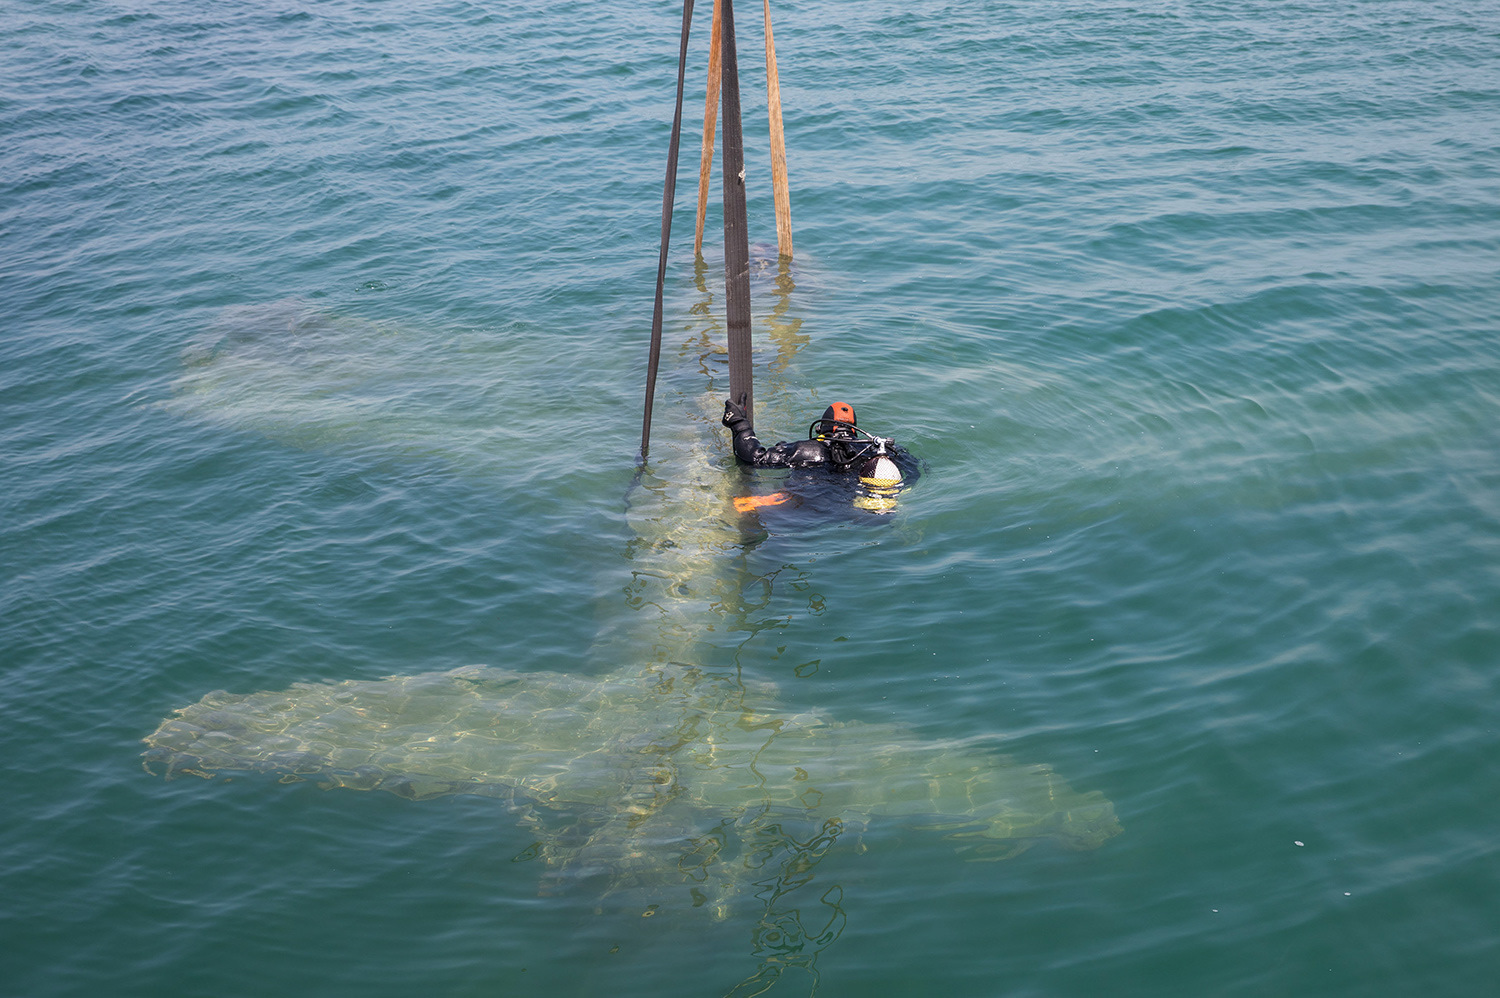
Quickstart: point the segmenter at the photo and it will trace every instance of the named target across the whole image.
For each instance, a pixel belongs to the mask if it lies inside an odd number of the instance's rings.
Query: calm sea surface
[[[1454,0],[1235,0],[898,3],[779,0],[774,9],[797,253],[789,269],[775,265],[759,5],[740,8],[760,430],[793,438],[835,398],[921,458],[923,475],[882,515],[825,482],[735,470],[713,411],[726,392],[721,251],[691,252],[710,5],[697,9],[651,466],[634,474],[681,8],[671,3],[13,1],[0,25],[0,753],[0,994],[22,996],[930,995],[934,996],[1477,995],[1493,990],[1500,962],[1500,7]],[[212,692],[384,690],[471,665],[511,671],[518,689],[601,691],[598,717],[536,750],[537,778],[670,753],[700,778],[759,766],[726,732],[802,724],[857,741],[832,757],[863,796],[829,825],[686,795],[642,826],[641,795],[549,808],[547,795],[357,793],[290,764],[169,779],[143,768],[144,737]],[[977,758],[975,781],[1055,779],[1114,808],[1121,833],[1073,851],[1044,835],[977,858],[951,824],[863,808],[893,780],[886,743]],[[667,749],[610,683],[666,670],[732,685]],[[727,887],[706,904],[677,856],[719,829]],[[359,698],[319,736],[339,746],[377,726]],[[798,503],[737,515],[729,496],[801,488]],[[403,753],[485,734],[432,724]]]

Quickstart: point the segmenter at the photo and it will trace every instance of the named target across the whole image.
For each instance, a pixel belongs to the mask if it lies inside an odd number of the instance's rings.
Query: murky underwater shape
[[[715,826],[753,837],[765,825],[795,821],[844,828],[879,817],[923,817],[978,856],[1008,858],[1045,839],[1071,849],[1094,849],[1120,831],[1112,806],[1100,793],[1076,794],[1045,766],[1017,766],[964,742],[922,742],[896,724],[839,723],[814,713],[773,712],[775,693],[686,667],[659,666],[640,673],[595,680],[476,667],[434,674],[294,687],[287,691],[240,695],[217,692],[178,712],[147,738],[147,765],[170,776],[250,769],[318,780],[323,786],[388,791],[414,800],[467,792],[578,814],[575,821],[591,830],[583,847],[544,843],[549,864],[567,868],[573,848],[586,848],[597,863],[613,852],[619,865],[657,849],[666,854],[651,861],[664,877],[687,874],[687,883],[709,876],[725,891],[732,889],[733,869],[710,868],[713,855],[688,868],[703,835]]]
[[[633,629],[596,640],[595,652],[655,658],[599,677],[479,666],[379,679],[297,684],[287,690],[239,694],[219,691],[177,711],[146,738],[146,768],[170,778],[250,771],[355,790],[385,790],[416,801],[463,793],[505,799],[541,837],[524,855],[543,861],[547,886],[578,880],[607,898],[630,887],[653,909],[671,901],[727,915],[742,894],[753,893],[770,859],[809,837],[826,839],[817,859],[841,836],[856,840],[870,820],[904,819],[948,839],[968,859],[1008,859],[1044,840],[1070,850],[1094,850],[1121,830],[1112,805],[1100,792],[1076,793],[1046,765],[1021,765],[973,739],[925,740],[900,724],[837,721],[815,710],[788,709],[775,685],[689,664],[712,649],[706,638],[741,599],[732,563],[755,519],[735,508],[732,495],[741,478],[726,464],[724,439],[712,429],[719,399],[708,393],[668,398],[649,474],[627,492],[628,519],[636,534],[630,597]],[[336,316],[298,301],[225,310],[200,341],[187,349],[170,410],[321,448],[369,447],[442,458],[472,474],[488,439],[466,439],[441,412],[415,405],[402,415],[382,391],[404,391],[417,377],[446,385],[477,379],[472,356],[452,365],[405,349],[417,337]],[[800,846],[801,878],[810,879],[815,865]],[[851,518],[873,515],[844,496]],[[722,363],[722,349],[709,345],[710,363]],[[350,418],[365,409],[377,418]]]

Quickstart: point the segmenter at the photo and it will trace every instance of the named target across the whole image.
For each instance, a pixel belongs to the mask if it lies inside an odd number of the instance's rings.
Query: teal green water
[[[0,822],[0,992],[19,995],[1335,995],[1484,994],[1500,966],[1495,756],[1500,729],[1500,14],[1446,0],[778,4],[775,13],[798,258],[775,268],[757,9],[740,5],[761,430],[788,438],[839,397],[921,457],[924,474],[881,516],[825,483],[735,470],[712,411],[726,389],[720,256],[695,266],[690,243],[709,4],[698,11],[652,464],[634,479],[680,8],[667,4],[79,2],[10,4],[0,99],[0,566],[0,738],[9,774]],[[205,779],[145,771],[143,738],[217,690],[229,705],[387,690],[473,666],[506,671],[548,711],[581,710],[579,725],[516,712],[481,684],[463,702],[524,730],[484,757],[444,754],[449,778],[486,777],[485,793],[360,793],[243,744]],[[511,730],[400,709],[370,780],[411,773],[413,756]],[[1035,795],[1039,777],[1113,806],[1120,833],[1070,841]],[[343,751],[381,722],[357,699],[306,739]],[[803,503],[740,516],[727,498],[786,485]],[[686,861],[712,839],[724,889],[708,898]],[[972,856],[978,822],[995,832],[989,863]]]

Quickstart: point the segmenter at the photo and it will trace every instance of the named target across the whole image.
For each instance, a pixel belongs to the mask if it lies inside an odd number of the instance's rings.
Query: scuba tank
[[[873,488],[889,488],[902,484],[903,476],[889,449],[894,442],[886,438],[876,437],[874,453],[867,458],[861,466],[858,473],[861,484]]]
[[[886,513],[895,509],[896,496],[903,482],[903,475],[889,451],[894,442],[886,438],[874,437],[874,452],[866,458],[858,471],[860,487],[860,493],[855,500],[855,507],[878,513]]]

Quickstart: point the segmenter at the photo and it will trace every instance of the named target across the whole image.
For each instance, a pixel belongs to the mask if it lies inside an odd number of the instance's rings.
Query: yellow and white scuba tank
[[[885,513],[894,510],[896,503],[896,495],[903,483],[903,475],[889,452],[887,440],[876,437],[876,450],[862,465],[859,470],[860,492],[855,501],[856,507],[872,512]]]

